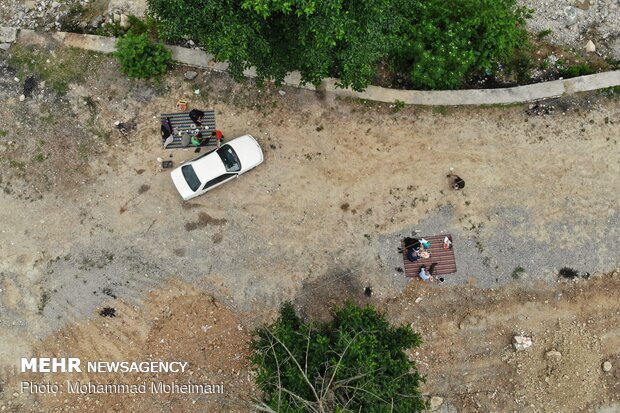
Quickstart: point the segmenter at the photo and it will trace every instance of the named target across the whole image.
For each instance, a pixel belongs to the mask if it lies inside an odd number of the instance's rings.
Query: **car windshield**
[[[221,159],[228,173],[229,172],[236,172],[240,170],[241,166],[237,155],[233,149],[230,145],[225,145],[217,150],[217,152]]]
[[[200,187],[201,183],[194,170],[192,166],[190,165],[186,165],[182,167],[182,172],[185,179],[188,185],[192,190],[193,191],[195,191]]]

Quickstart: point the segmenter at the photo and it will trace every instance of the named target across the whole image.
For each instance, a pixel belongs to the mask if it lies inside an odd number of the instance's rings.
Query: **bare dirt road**
[[[556,285],[557,270],[565,265],[594,275],[618,270],[620,159],[620,104],[617,97],[598,94],[556,100],[551,116],[529,116],[522,105],[508,108],[399,108],[363,102],[340,100],[300,90],[237,84],[222,75],[201,74],[192,82],[184,81],[181,67],[158,83],[129,81],[119,76],[114,62],[106,57],[53,48],[29,50],[20,44],[0,58],[0,162],[2,166],[0,204],[0,290],[0,359],[5,367],[17,366],[20,356],[75,353],[82,357],[186,357],[202,374],[234,386],[225,398],[126,399],[92,395],[82,407],[92,411],[187,411],[191,403],[211,409],[247,411],[255,392],[247,365],[247,340],[253,326],[272,319],[282,300],[293,300],[305,315],[325,317],[329,306],[349,298],[363,302],[362,287],[372,286],[375,293],[368,301],[386,310],[393,321],[412,323],[427,341],[414,357],[428,375],[428,391],[446,398],[445,407],[465,411],[591,411],[618,402],[617,277],[592,278],[576,287]],[[243,177],[189,203],[182,203],[166,172],[159,169],[156,157],[174,160],[175,165],[196,155],[189,151],[164,152],[159,145],[157,114],[170,111],[179,97],[189,97],[192,106],[216,109],[218,125],[228,138],[251,132],[266,152],[263,165]],[[405,281],[397,241],[417,229],[423,234],[449,232],[454,236],[458,270],[439,286]],[[70,409],[71,403],[62,398],[20,394],[15,386],[21,374],[3,380],[0,405],[13,410]],[[509,348],[511,334],[522,329],[535,335],[534,352],[514,355]],[[555,346],[567,363],[547,371],[539,356]],[[583,379],[587,397],[572,398],[546,388],[581,386],[572,373]],[[467,181],[464,191],[451,192],[445,175],[451,166]],[[209,339],[211,316],[233,337],[221,343]],[[18,100],[31,73],[36,81],[24,101]],[[124,138],[114,126],[115,120],[125,123],[130,131]],[[616,369],[604,374],[599,367],[607,357]],[[67,70],[75,60],[82,62],[80,74]],[[571,369],[580,354],[585,360],[573,373]],[[517,280],[510,275],[519,265],[524,269]],[[114,309],[114,317],[100,315],[104,308]],[[458,326],[469,313],[472,326]],[[426,295],[421,304],[409,305],[420,294]],[[234,398],[239,404],[221,404]]]

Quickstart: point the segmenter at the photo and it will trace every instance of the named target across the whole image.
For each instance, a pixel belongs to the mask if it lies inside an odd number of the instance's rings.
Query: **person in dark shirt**
[[[202,126],[202,120],[204,116],[204,112],[197,109],[193,109],[189,112],[189,116],[196,126],[198,127]]]
[[[465,181],[457,175],[451,173],[447,175],[447,177],[452,179],[452,186],[454,190],[459,190],[464,188],[465,186]]]

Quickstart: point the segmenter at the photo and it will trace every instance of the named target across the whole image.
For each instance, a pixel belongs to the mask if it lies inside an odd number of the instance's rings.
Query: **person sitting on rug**
[[[426,268],[423,264],[420,269],[419,276],[423,281],[433,281],[433,277],[426,271]]]
[[[418,252],[413,248],[409,248],[407,251],[407,259],[412,262],[414,262],[418,260],[419,258]]]
[[[189,116],[196,126],[197,127],[203,126],[202,125],[202,120],[204,116],[204,112],[200,110],[196,109],[192,109],[189,113]]]

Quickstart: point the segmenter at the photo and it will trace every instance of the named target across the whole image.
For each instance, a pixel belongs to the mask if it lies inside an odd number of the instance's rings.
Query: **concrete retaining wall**
[[[363,92],[356,92],[350,89],[336,88],[337,79],[329,78],[324,80],[318,89],[335,95],[391,103],[401,101],[407,104],[448,106],[455,105],[486,105],[520,103],[615,86],[620,86],[620,70],[614,71],[517,87],[497,89],[478,89],[446,91],[429,91],[401,90],[370,86]],[[52,35],[52,37],[66,46],[80,48],[105,53],[113,52],[116,38],[61,32]],[[223,72],[229,67],[226,62],[215,62],[212,55],[196,49],[191,49],[175,46],[167,46],[172,53],[174,60],[182,64]],[[44,43],[49,35],[39,33],[29,30],[20,30],[16,41],[24,43]],[[312,85],[299,85],[301,77],[298,72],[293,72],[283,80],[286,85],[313,90],[317,89]],[[248,77],[256,77],[255,69],[248,69],[243,73]]]

